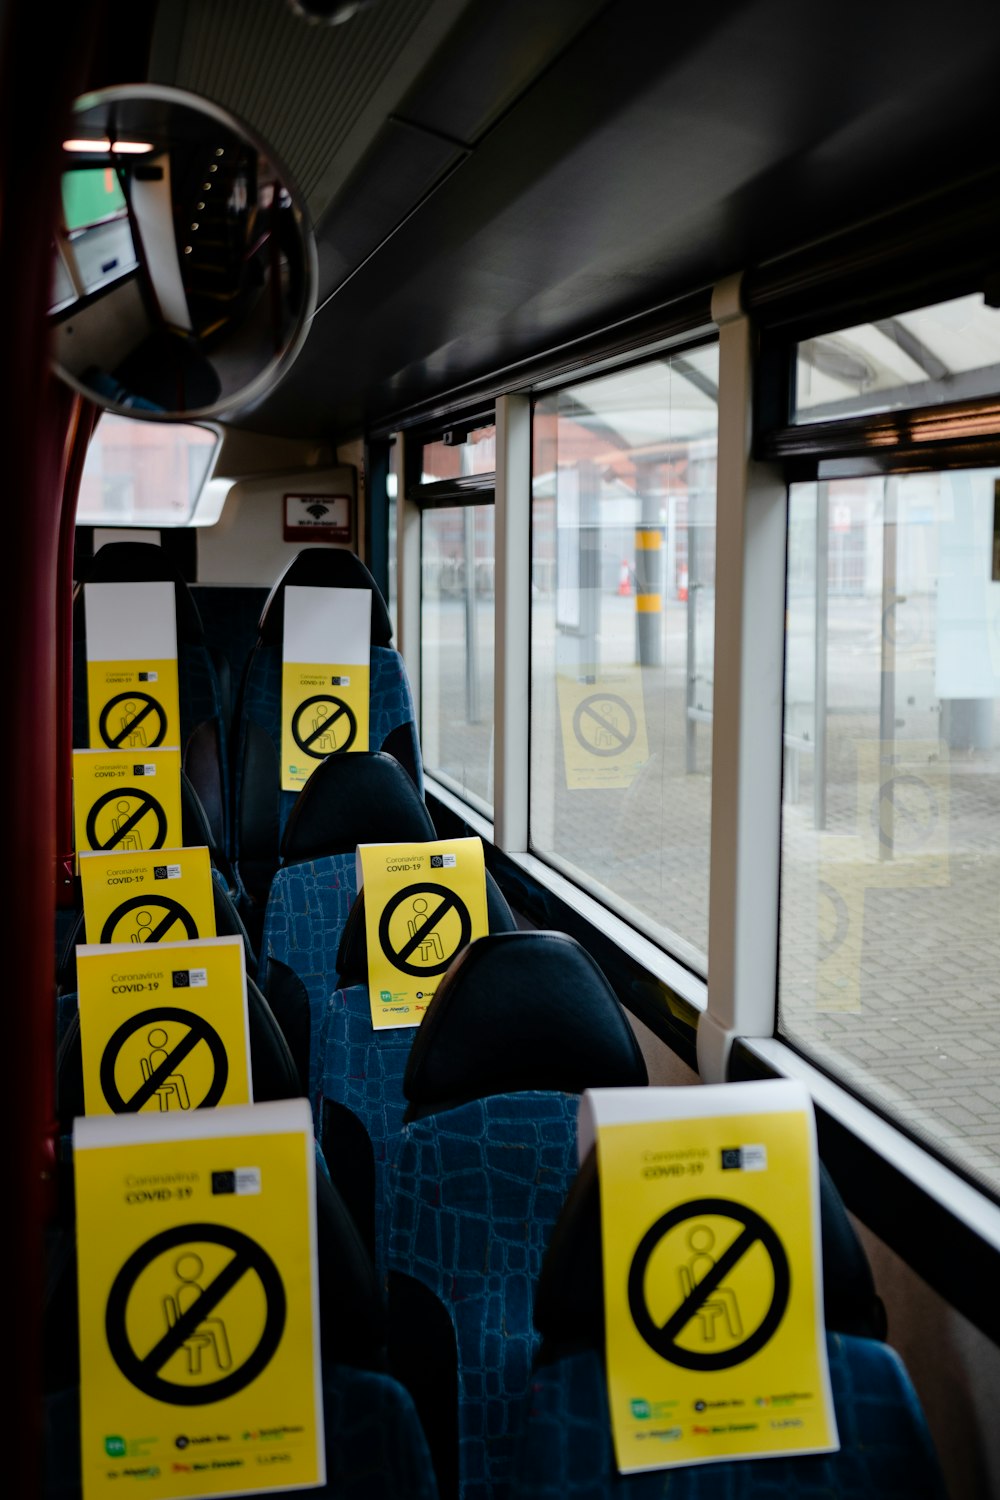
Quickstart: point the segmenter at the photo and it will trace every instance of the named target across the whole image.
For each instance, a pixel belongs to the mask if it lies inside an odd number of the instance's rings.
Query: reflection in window
[[[977,294],[800,342],[798,346],[793,420],[800,423],[837,419],[918,406],[934,405],[994,394],[1000,386],[1000,310],[987,306],[982,296]]]
[[[440,440],[423,444],[420,483],[430,483],[462,477],[493,473],[495,469],[496,444],[495,439],[495,425],[491,423],[465,433],[460,431],[450,435],[451,441]]]
[[[536,402],[533,429],[531,769],[531,847],[581,881],[703,973],[707,942],[714,612],[718,355],[714,345],[561,390]]]
[[[790,494],[779,998],[780,1030],[997,1191],[1000,1185],[1000,804],[1000,471],[970,471],[794,485]]]
[[[488,813],[492,812],[493,784],[494,592],[495,527],[493,505],[481,504],[426,510],[422,515],[421,646],[421,741],[424,764],[432,773],[449,781]]]
[[[78,524],[105,526],[181,526],[189,523],[208,471],[217,441],[214,431],[193,425],[140,421],[107,413],[102,416],[89,445],[81,486],[77,517]]]

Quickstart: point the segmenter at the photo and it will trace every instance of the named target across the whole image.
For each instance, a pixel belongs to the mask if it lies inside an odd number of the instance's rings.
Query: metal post
[[[601,536],[599,507],[600,477],[596,466],[591,460],[581,460],[577,466],[579,489],[579,598],[580,603],[579,650],[580,675],[596,676],[600,670],[601,566]]]
[[[817,488],[815,547],[815,567],[816,571],[814,639],[815,661],[814,700],[814,768],[813,791],[814,825],[817,830],[825,829],[827,817],[827,740],[829,575],[829,486],[827,482],[818,482]]]
[[[692,509],[689,497],[687,536],[688,582],[686,608],[686,671],[685,718],[686,771],[691,774],[697,770],[697,724],[693,714],[696,702],[697,644],[696,592],[698,587],[697,576],[697,529],[692,523]]]
[[[896,606],[897,602],[897,525],[898,477],[886,478],[884,501],[882,594],[881,609],[881,655],[877,813],[879,860],[891,860],[894,856],[894,813],[892,797],[882,794],[894,775],[892,752],[895,740]]]
[[[480,722],[480,696],[476,602],[476,568],[475,545],[476,515],[474,507],[466,506],[463,511],[465,567],[465,661],[467,720],[471,725]]]
[[[636,608],[636,658],[640,666],[663,666],[663,553],[664,529],[660,513],[662,497],[655,479],[658,465],[654,463],[639,463],[636,467],[636,480],[640,501],[640,523],[635,532]]]

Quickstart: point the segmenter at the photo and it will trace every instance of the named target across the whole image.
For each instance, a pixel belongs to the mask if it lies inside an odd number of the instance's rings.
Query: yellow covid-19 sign
[[[130,854],[175,847],[182,844],[181,785],[181,756],[178,747],[139,751],[73,750],[72,761],[75,841],[78,855],[84,851]]]
[[[366,941],[373,1026],[377,1029],[418,1025],[450,963],[469,942],[488,933],[484,854],[481,840],[475,837],[410,844],[358,846],[358,879],[365,892]]]
[[[242,937],[207,938],[193,943],[84,945],[76,950],[85,1109],[88,1114],[189,1111],[207,1107],[247,1103],[252,1100],[245,963]]]
[[[837,1441],[822,1323],[818,1194],[814,1128],[808,1096],[796,1084],[588,1091],[581,1105],[581,1155],[596,1135],[601,1211],[609,1400],[617,1465],[622,1473],[733,1458],[833,1450]]]
[[[191,847],[141,853],[83,854],[79,860],[86,935],[88,943],[169,943],[215,936],[216,926],[210,855],[206,846]]]
[[[119,1495],[141,1481],[141,1493],[162,1500],[317,1486],[325,1481],[319,1358],[315,1214],[315,1150],[308,1104],[297,1100],[175,1117],[161,1116],[77,1120],[74,1129],[80,1340],[81,1463],[84,1500]]]
[[[640,767],[649,759],[644,706],[640,669],[623,669],[576,676],[558,675],[557,687],[567,789],[629,787]]]
[[[84,587],[86,634],[89,745],[94,748],[120,749],[132,752],[181,743],[177,651],[175,587],[171,581],[87,583]]]
[[[363,589],[289,586],[285,591],[282,659],[281,748],[282,790],[297,791],[304,785],[320,763],[331,755],[369,750],[371,593]]]

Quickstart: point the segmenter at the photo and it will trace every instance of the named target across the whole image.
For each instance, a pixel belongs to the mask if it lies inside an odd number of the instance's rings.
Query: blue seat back
[[[340,985],[327,1000],[317,1041],[318,1075],[317,1127],[333,1176],[373,1256],[377,1273],[385,1268],[385,1209],[387,1198],[386,1164],[402,1129],[407,1102],[402,1084],[416,1028],[373,1029],[369,996],[363,890],[353,907],[337,958]],[[486,873],[489,932],[513,932],[516,928],[515,919],[497,883]]]
[[[431,1365],[443,1343],[433,1323],[423,1324],[420,1298],[414,1301],[407,1283],[418,1283],[436,1299],[450,1321],[454,1347],[456,1410],[448,1441],[458,1443],[456,1452],[435,1454],[443,1495],[452,1489],[448,1478],[455,1464],[462,1500],[497,1500],[507,1493],[538,1338],[531,1317],[533,1292],[550,1234],[576,1170],[577,1096],[550,1092],[526,1092],[481,1099],[403,1127],[389,1169],[388,1253],[390,1326],[420,1319],[421,1338],[426,1327],[428,1380],[447,1391],[452,1377]],[[440,1423],[434,1418],[425,1424],[436,1432]]]
[[[533,1290],[552,1229],[577,1169],[576,1127],[579,1093],[586,1087],[642,1086],[648,1081],[643,1058],[616,996],[595,963],[573,939],[555,932],[511,932],[478,939],[463,950],[447,971],[414,1037],[404,1078],[408,1114],[388,1167],[387,1256],[391,1336],[428,1431],[442,1495],[461,1494],[464,1500],[498,1500],[506,1494],[538,1337],[532,1319]]]
[[[895,1351],[881,1342],[845,1334],[827,1333],[831,1385],[841,1445],[839,1453],[722,1462],[626,1475],[616,1473],[603,1363],[597,1350],[585,1350],[538,1369],[532,1377],[530,1402],[513,1464],[512,1493],[524,1500],[658,1500],[668,1492],[672,1500],[864,1500],[946,1500],[946,1491],[927,1425],[908,1374]]]
[[[279,962],[291,970],[304,987],[309,1013],[309,1058],[306,1070],[310,1098],[315,1100],[318,1081],[316,1070],[321,1052],[321,1031],[329,999],[337,981],[336,958],[341,937],[357,893],[354,853],[327,856],[278,869],[272,881],[265,910],[260,950],[267,970]],[[265,977],[265,987],[270,991],[272,981]]]
[[[382,752],[367,752],[324,760],[299,793],[282,842],[281,864],[272,877],[264,909],[259,943],[264,989],[273,993],[269,971],[281,964],[302,982],[309,1014],[309,1056],[303,1070],[311,1098],[315,1095],[319,1032],[330,995],[337,984],[339,947],[357,892],[355,851],[360,842],[426,841],[435,837],[434,824],[413,783],[394,758]]]

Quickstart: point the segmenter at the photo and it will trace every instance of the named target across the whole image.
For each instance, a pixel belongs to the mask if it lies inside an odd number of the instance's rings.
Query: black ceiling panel
[[[252,413],[252,421],[281,434],[346,435],[592,330],[699,288],[732,271],[750,269],[996,164],[994,96],[1000,38],[1000,7],[977,0],[956,0],[946,8],[913,0],[742,0],[684,9],[633,0],[586,7],[554,4],[519,52],[517,28],[489,29],[500,7],[473,0],[321,220],[323,296],[302,353],[276,391]]]

